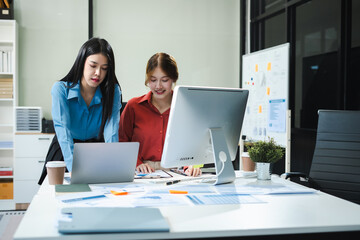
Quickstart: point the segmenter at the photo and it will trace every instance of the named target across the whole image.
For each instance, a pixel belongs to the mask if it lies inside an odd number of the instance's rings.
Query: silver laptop
[[[71,177],[71,184],[87,183],[85,184],[94,183],[108,183],[129,182],[133,182],[135,171],[139,147],[139,142],[116,142],[114,143],[74,143],[73,159],[73,163]]]

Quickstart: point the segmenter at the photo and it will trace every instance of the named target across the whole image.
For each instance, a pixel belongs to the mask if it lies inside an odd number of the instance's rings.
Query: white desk
[[[168,221],[170,226],[170,232],[138,233],[77,234],[73,235],[60,235],[54,225],[54,220],[58,209],[53,186],[43,184],[39,191],[32,201],[15,234],[14,239],[99,239],[103,240],[114,239],[168,239],[181,238],[185,239],[198,238],[259,236],[263,238],[270,235],[337,232],[345,232],[341,234],[348,234],[348,231],[355,231],[355,237],[360,234],[360,205],[355,204],[323,193],[305,194],[262,195],[257,197],[267,202],[266,203],[254,204],[221,205],[191,206],[159,207],[163,215]],[[255,178],[249,179],[238,178],[235,184],[244,184],[258,182]],[[271,181],[275,183],[296,184],[273,175]]]

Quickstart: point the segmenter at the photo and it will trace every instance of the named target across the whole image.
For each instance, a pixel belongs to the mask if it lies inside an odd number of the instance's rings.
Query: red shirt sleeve
[[[152,94],[151,91],[142,96],[133,98],[126,104],[125,108],[120,117],[119,130],[119,141],[138,142],[140,143],[137,165],[142,164],[144,160],[157,161],[161,161],[162,153],[170,110],[169,109],[161,114],[156,107],[151,104],[151,98]]]
[[[132,106],[133,102],[129,101],[126,105],[120,117],[119,128],[119,142],[131,142],[132,140],[134,128],[134,124],[135,116],[134,110]],[[143,163],[140,159],[140,154],[138,154],[138,157],[136,166],[137,166]]]
[[[119,128],[119,142],[130,142],[133,134],[133,127],[134,115],[129,103],[125,106],[125,107],[120,117]]]

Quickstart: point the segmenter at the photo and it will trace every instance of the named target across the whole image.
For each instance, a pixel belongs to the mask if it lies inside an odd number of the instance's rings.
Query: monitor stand
[[[215,185],[234,182],[233,181],[236,179],[234,170],[229,151],[223,130],[220,128],[209,128],[210,133],[212,146],[215,165],[216,175],[216,180],[214,184]]]

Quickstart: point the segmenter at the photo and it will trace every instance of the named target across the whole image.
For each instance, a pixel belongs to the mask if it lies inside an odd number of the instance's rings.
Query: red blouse
[[[151,102],[152,93],[150,91],[145,95],[133,98],[127,103],[120,117],[119,130],[119,142],[139,142],[140,144],[137,166],[141,164],[143,160],[160,161],[161,159],[167,126],[169,117],[170,109],[161,114]]]

